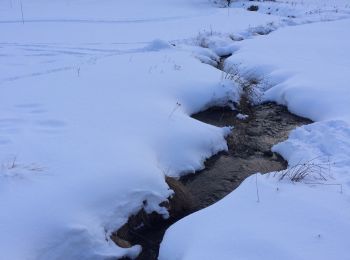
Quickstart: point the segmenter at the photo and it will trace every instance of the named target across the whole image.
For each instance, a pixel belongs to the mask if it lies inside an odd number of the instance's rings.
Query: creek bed
[[[193,174],[182,177],[179,181],[167,177],[168,184],[175,192],[176,199],[169,204],[175,204],[176,212],[169,215],[171,216],[167,221],[153,214],[147,216],[141,212],[123,228],[127,231],[117,235],[133,245],[140,244],[143,249],[137,260],[153,260],[157,259],[160,244],[167,228],[178,220],[194,212],[209,206],[221,199],[240,185],[244,179],[257,172],[264,173],[286,169],[287,164],[282,157],[271,151],[272,146],[287,139],[290,131],[299,126],[311,123],[310,120],[291,114],[285,107],[272,103],[266,103],[252,107],[246,100],[242,99],[240,108],[234,111],[226,107],[214,107],[194,115],[191,117],[206,123],[221,127],[230,126],[234,127],[227,139],[228,151],[219,153],[206,161],[205,169]],[[247,117],[237,116],[240,112]],[[138,228],[141,222],[143,228]]]
[[[276,153],[271,152],[272,146],[287,139],[290,131],[299,126],[311,123],[310,120],[293,115],[285,107],[272,103],[267,103],[256,106],[253,106],[246,109],[244,114],[248,116],[245,120],[237,117],[238,112],[227,108],[213,108],[192,116],[201,121],[218,126],[224,126],[231,125],[235,127],[227,138],[228,152],[222,152],[206,161],[205,169],[197,173],[183,177],[181,181],[194,197],[196,210],[204,208],[214,203],[222,198],[239,186],[244,179],[257,172],[264,173],[286,169],[288,163]]]

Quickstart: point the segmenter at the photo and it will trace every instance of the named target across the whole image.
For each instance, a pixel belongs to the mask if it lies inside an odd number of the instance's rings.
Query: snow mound
[[[169,44],[170,43],[159,39],[156,39],[154,40],[146,47],[145,48],[146,51],[159,51],[165,49],[171,48],[171,45]]]

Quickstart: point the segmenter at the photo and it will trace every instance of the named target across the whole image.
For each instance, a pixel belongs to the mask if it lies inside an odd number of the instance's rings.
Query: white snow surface
[[[346,0],[313,2],[311,7],[303,3],[268,3],[281,9],[270,15],[263,11],[249,12],[237,5],[232,8],[217,8],[207,0],[141,0],[136,3],[126,0],[5,0],[0,5],[0,85],[1,92],[0,115],[0,259],[108,259],[124,256],[135,257],[141,250],[138,245],[128,249],[118,248],[108,236],[126,222],[129,216],[144,207],[149,212],[155,211],[167,217],[168,213],[158,205],[172,194],[164,180],[164,175],[177,177],[203,168],[205,159],[227,148],[224,138],[230,128],[217,128],[192,119],[190,115],[211,106],[238,102],[242,90],[237,84],[223,79],[223,74],[208,64],[217,65],[220,55],[234,54],[227,62],[242,63],[242,74],[248,69],[265,76],[273,83],[270,89],[263,89],[264,98],[286,104],[291,111],[321,122],[295,130],[287,141],[274,147],[293,165],[302,159],[309,160],[315,157],[322,163],[333,162],[330,185],[291,185],[288,181],[280,182],[273,177],[258,176],[260,203],[256,204],[255,177],[250,178],[224,200],[177,223],[167,232],[160,254],[160,259],[232,259],[232,255],[241,259],[294,259],[327,258],[344,259],[349,228],[349,162],[350,146],[348,89],[345,79],[348,67],[349,20],[292,27],[286,26],[317,21],[342,19],[349,14],[349,6]],[[254,37],[259,33],[279,30],[267,36]],[[293,49],[292,38],[300,50]],[[289,61],[281,62],[284,53]],[[295,18],[287,18],[290,11]],[[307,247],[308,255],[301,250]]]
[[[250,116],[243,114],[240,113],[236,115],[236,119],[237,118],[241,120],[245,120]]]

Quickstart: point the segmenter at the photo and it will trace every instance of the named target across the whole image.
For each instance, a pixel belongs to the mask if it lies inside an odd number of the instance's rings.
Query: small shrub
[[[246,9],[249,11],[258,11],[259,10],[259,6],[255,5],[252,5]]]
[[[214,0],[214,2],[213,0],[214,4],[216,4],[222,7],[230,7],[230,6],[232,2],[232,0]]]
[[[330,163],[325,163],[327,164],[315,162],[316,158],[313,159],[303,163],[299,163],[285,170],[280,173],[276,173],[275,175],[279,174],[279,180],[288,179],[293,182],[301,182],[306,179],[310,180],[327,181],[327,177],[329,177],[330,171]]]
[[[240,64],[233,64],[225,73],[224,78],[231,80],[235,82],[243,89],[244,95],[251,104],[256,104],[261,102],[263,94],[261,90],[268,88],[269,84],[267,80],[263,77],[258,75],[251,71],[241,72],[240,67],[239,69]]]

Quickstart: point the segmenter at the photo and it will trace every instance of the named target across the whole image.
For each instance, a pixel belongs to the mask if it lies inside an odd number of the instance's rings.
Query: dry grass
[[[317,162],[318,157],[310,160],[303,163],[300,162],[293,166],[281,172],[275,173],[276,177],[278,174],[279,181],[287,179],[293,182],[301,182],[305,180],[323,181],[327,181],[330,177],[330,170],[331,164],[330,162],[324,163]]]
[[[241,86],[246,97],[250,102],[250,103],[255,104],[260,103],[262,99],[262,92],[258,90],[262,88],[266,88],[269,84],[263,76],[258,76],[256,73],[252,72],[248,72],[242,73],[239,67],[240,66],[239,64],[235,64],[230,67],[224,74],[223,78],[231,80],[235,82],[240,86]]]

